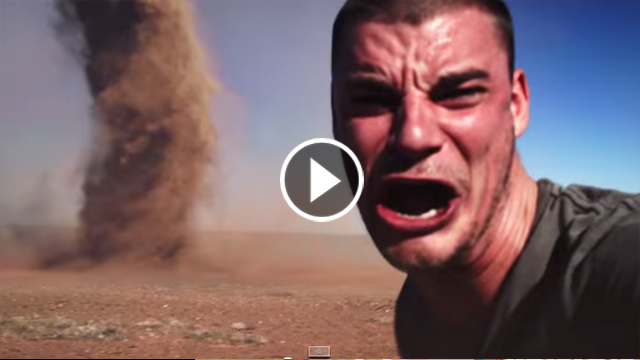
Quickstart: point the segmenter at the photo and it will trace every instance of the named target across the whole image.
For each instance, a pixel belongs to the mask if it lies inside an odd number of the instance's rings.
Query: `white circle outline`
[[[302,217],[315,222],[327,222],[335,220],[347,214],[356,204],[362,193],[364,182],[364,177],[361,165],[353,151],[343,144],[333,139],[323,138],[313,138],[315,139],[308,140],[295,147],[287,156],[281,169],[280,178],[280,184],[281,190],[286,202],[292,210]],[[343,150],[349,155],[356,165],[358,176],[358,187],[354,197],[348,206],[337,214],[322,217],[308,214],[299,209],[291,200],[286,190],[285,181],[285,175],[287,167],[292,158],[301,150],[310,145],[317,144],[319,143],[328,144],[336,146]]]

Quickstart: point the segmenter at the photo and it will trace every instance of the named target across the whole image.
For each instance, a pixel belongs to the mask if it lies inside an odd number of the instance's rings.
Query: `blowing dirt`
[[[84,200],[80,213],[79,255],[95,263],[110,261],[130,263],[166,264],[175,260],[190,243],[190,215],[197,198],[203,192],[202,181],[213,152],[214,134],[210,119],[210,98],[215,84],[207,70],[206,59],[194,31],[190,3],[185,1],[85,1],[65,1],[56,3],[61,19],[56,30],[81,64],[94,102],[93,107],[94,140],[83,186]]]

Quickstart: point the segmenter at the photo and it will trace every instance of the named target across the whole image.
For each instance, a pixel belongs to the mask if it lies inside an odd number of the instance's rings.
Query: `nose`
[[[405,156],[410,158],[425,157],[437,152],[441,149],[445,141],[445,135],[439,125],[435,109],[429,104],[429,99],[419,96],[406,96],[394,119],[394,125],[391,136],[392,140],[391,147],[396,151],[401,153]]]

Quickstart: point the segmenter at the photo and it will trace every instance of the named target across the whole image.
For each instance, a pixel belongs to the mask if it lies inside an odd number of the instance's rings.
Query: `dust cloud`
[[[195,33],[190,3],[186,1],[118,0],[59,0],[56,7],[61,19],[56,31],[82,64],[93,102],[93,143],[82,189],[84,198],[79,215],[80,225],[79,254],[93,263],[118,262],[155,265],[173,263],[192,241],[191,212],[198,196],[203,190],[203,178],[212,158],[215,133],[210,120],[210,97],[216,86],[207,69],[206,59]]]
[[[203,25],[209,35],[208,24],[195,21],[189,2],[141,0],[68,0],[56,2],[56,40],[79,61],[70,71],[84,74],[82,79],[59,78],[58,86],[86,87],[91,99],[78,99],[81,88],[68,99],[69,107],[84,107],[91,100],[93,118],[87,117],[92,126],[92,140],[86,152],[66,170],[45,175],[30,199],[17,198],[30,209],[20,216],[19,224],[0,228],[0,263],[9,266],[2,258],[20,259],[21,264],[40,264],[47,268],[86,262],[89,266],[126,263],[130,265],[187,263],[190,267],[234,273],[241,272],[265,276],[277,271],[336,271],[345,267],[367,267],[380,264],[380,258],[370,241],[362,232],[356,209],[349,215],[331,223],[312,223],[294,213],[286,204],[279,190],[279,171],[284,154],[253,154],[247,145],[246,104],[242,96],[229,90],[220,92],[210,64],[216,44],[201,43],[196,35],[196,25]],[[39,219],[63,212],[74,218],[72,223],[53,220],[40,227]],[[67,172],[73,172],[74,181],[62,181]],[[85,162],[78,179],[76,165]],[[69,197],[77,191],[79,199]],[[61,164],[51,164],[58,170]]]

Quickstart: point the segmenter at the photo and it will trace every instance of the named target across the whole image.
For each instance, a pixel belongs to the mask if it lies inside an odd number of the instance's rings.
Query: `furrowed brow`
[[[453,73],[445,75],[439,78],[439,79],[433,88],[446,89],[455,88],[468,81],[478,79],[488,79],[489,75],[486,71],[482,70],[473,69],[471,70],[458,73]]]
[[[381,95],[397,98],[403,97],[401,91],[395,87],[382,75],[378,73],[367,73],[359,72],[349,75],[346,79],[346,87],[348,91],[354,94],[361,93],[374,93]]]
[[[358,63],[352,63],[347,66],[346,70],[343,74],[344,78],[349,85],[362,83],[364,85],[375,85],[374,82],[379,83],[378,85],[383,85],[387,84],[387,75],[384,70],[376,65],[369,62],[360,62]]]
[[[393,89],[391,85],[386,81],[382,77],[375,74],[354,74],[347,78],[347,83],[350,89],[366,89],[382,91],[392,91]]]

